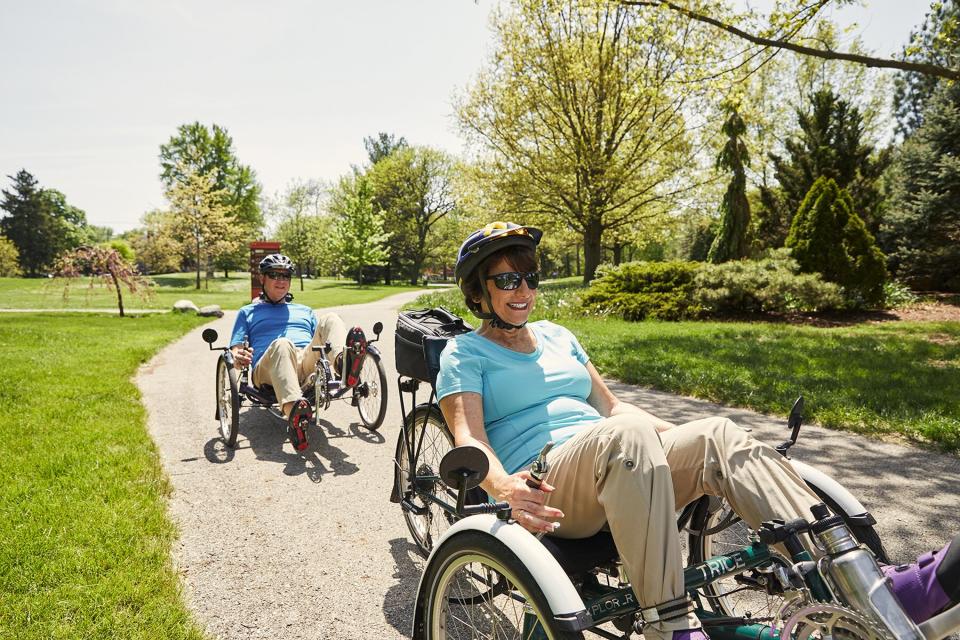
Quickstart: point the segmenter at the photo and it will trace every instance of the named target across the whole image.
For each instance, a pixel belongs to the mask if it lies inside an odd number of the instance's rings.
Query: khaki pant
[[[557,488],[547,503],[565,513],[556,535],[568,538],[589,537],[607,526],[611,532],[641,607],[650,607],[684,596],[681,553],[675,511],[705,494],[724,497],[751,528],[773,518],[811,517],[809,507],[819,501],[785,459],[770,447],[755,440],[732,421],[717,417],[687,423],[658,434],[648,419],[641,414],[623,414],[606,419],[581,432],[548,454],[550,469],[545,480]],[[645,626],[644,635],[647,639],[670,638],[673,630],[700,627],[694,614]]]
[[[302,397],[301,385],[314,370],[321,353],[312,351],[312,346],[331,342],[331,351],[327,356],[332,364],[345,347],[347,331],[342,319],[336,313],[328,313],[319,318],[315,333],[309,345],[301,349],[296,347],[289,339],[279,338],[273,341],[258,362],[252,373],[251,380],[255,386],[268,385],[273,386],[280,407],[289,402],[294,402]]]

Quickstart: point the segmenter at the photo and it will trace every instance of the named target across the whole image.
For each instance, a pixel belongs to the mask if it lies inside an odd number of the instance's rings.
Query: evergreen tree
[[[960,67],[960,0],[937,0],[931,4],[931,8],[919,30],[912,32],[910,41],[903,49],[903,59],[912,62],[930,63],[953,69]],[[907,138],[923,124],[926,105],[943,81],[935,76],[916,73],[901,73],[896,77],[893,101],[898,133]]]
[[[960,84],[939,86],[924,113],[923,124],[904,144],[891,176],[892,195],[881,239],[890,254],[890,266],[894,273],[918,288],[960,291]]]
[[[735,108],[731,106],[729,116],[721,130],[729,137],[717,159],[717,167],[733,171],[733,177],[720,205],[720,228],[711,246],[707,257],[710,262],[720,263],[747,257],[749,244],[747,236],[750,220],[750,207],[746,193],[746,180],[745,167],[749,162],[748,152],[742,136],[746,133],[746,125]]]
[[[15,176],[8,176],[13,182],[11,190],[2,190],[3,199],[0,206],[7,214],[0,222],[0,233],[5,236],[15,245],[19,255],[19,267],[29,276],[36,276],[52,265],[60,248],[57,240],[59,227],[57,219],[51,214],[49,203],[35,178],[22,168]]]
[[[874,239],[853,209],[851,196],[831,178],[821,177],[814,182],[792,222],[786,245],[803,272],[821,274],[825,280],[839,284],[844,290],[845,297],[853,306],[876,305],[883,301],[883,286],[886,276],[883,253],[875,246]]]
[[[393,134],[389,134],[385,132],[379,132],[376,137],[370,136],[364,138],[364,146],[368,156],[371,165],[375,165],[381,160],[389,156],[394,152],[404,148],[408,146],[406,139],[402,136],[398,137]]]
[[[761,188],[762,209],[758,214],[758,236],[762,246],[773,248],[781,246],[795,214],[814,182],[822,176],[832,179],[851,196],[854,209],[873,234],[879,228],[881,197],[878,181],[891,162],[890,150],[885,149],[875,153],[874,147],[863,142],[864,124],[860,111],[828,88],[816,92],[811,98],[811,110],[807,112],[798,108],[796,112],[800,133],[785,142],[786,156],[771,154],[779,189]]]

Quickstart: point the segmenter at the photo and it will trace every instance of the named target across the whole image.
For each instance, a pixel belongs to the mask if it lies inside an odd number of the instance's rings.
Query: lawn
[[[878,436],[893,434],[953,452],[960,452],[960,404],[956,395],[960,385],[960,322],[885,322],[826,328],[771,322],[635,322],[584,316],[576,306],[577,283],[543,284],[534,319],[549,318],[569,327],[579,338],[602,374],[622,381],[706,399],[729,406],[745,407],[776,415],[785,415],[798,394],[805,395],[807,417],[825,426]],[[478,321],[464,308],[458,290],[422,296],[406,307],[445,306],[477,325]]]
[[[0,314],[0,369],[3,373],[0,399],[0,637],[32,639],[119,638],[201,638],[205,637],[186,609],[170,559],[171,544],[177,534],[166,513],[167,485],[156,450],[147,432],[145,411],[130,376],[164,345],[207,319],[167,314],[135,318],[69,314]]]
[[[116,308],[116,294],[98,283],[91,289],[88,279],[46,279],[0,278],[0,309],[23,308],[42,309],[88,308],[93,309]],[[179,299],[189,299],[199,306],[217,304],[226,309],[236,309],[249,302],[250,281],[247,273],[224,278],[221,274],[206,283],[201,279],[201,290],[195,289],[195,274],[179,273],[148,277],[154,284],[150,297],[145,300],[123,291],[125,308],[169,309]],[[407,285],[386,286],[382,285],[356,285],[352,280],[316,279],[305,279],[305,290],[301,292],[299,280],[293,281],[291,289],[296,301],[315,308],[370,302],[390,295],[420,288]]]

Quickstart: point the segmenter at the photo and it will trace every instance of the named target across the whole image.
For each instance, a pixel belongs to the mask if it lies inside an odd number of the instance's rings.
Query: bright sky
[[[86,211],[89,223],[108,226],[118,232],[136,227],[143,212],[166,205],[159,181],[158,148],[184,123],[196,121],[227,127],[241,162],[253,166],[266,194],[277,192],[294,178],[332,180],[367,158],[361,140],[382,130],[406,137],[409,142],[461,152],[461,143],[453,126],[451,96],[472,79],[489,49],[488,14],[495,0],[195,0],[32,0],[28,2],[0,1],[0,74],[4,89],[0,105],[0,185],[9,188],[8,176],[25,167],[45,187],[62,190],[70,203]],[[841,23],[858,22],[867,45],[886,57],[899,50],[930,4],[925,0],[869,0],[870,9],[846,8],[834,14]],[[767,0],[751,0],[756,7],[767,6]]]

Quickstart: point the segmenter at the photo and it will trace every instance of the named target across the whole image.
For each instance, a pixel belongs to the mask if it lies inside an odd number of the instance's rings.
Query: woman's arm
[[[635,405],[620,401],[607,386],[594,366],[591,362],[587,362],[586,366],[591,378],[591,392],[587,400],[602,416],[608,417],[625,413],[637,413],[642,414],[652,420],[658,432],[673,428],[674,424],[657,417]]]
[[[482,399],[480,394],[471,392],[461,392],[444,397],[439,403],[445,419],[453,434],[456,446],[473,445],[485,452],[490,464],[489,472],[480,486],[496,500],[508,502],[512,508],[514,520],[532,532],[552,532],[555,528],[554,523],[549,520],[563,518],[563,513],[559,510],[545,505],[547,494],[553,491],[554,487],[544,482],[539,489],[528,487],[525,481],[532,477],[527,469],[508,475],[489,443],[483,421]]]

